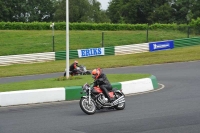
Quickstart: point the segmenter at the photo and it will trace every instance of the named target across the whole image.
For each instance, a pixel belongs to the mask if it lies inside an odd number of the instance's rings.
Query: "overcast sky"
[[[101,8],[105,10],[106,10],[108,6],[108,2],[111,0],[96,0],[99,1],[101,4]]]

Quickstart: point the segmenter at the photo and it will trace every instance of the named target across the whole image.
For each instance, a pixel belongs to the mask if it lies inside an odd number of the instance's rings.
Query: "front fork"
[[[89,89],[87,96],[81,96],[84,98],[88,99],[88,105],[92,104],[91,103],[91,89]]]
[[[88,101],[89,106],[91,102],[91,88],[89,88],[88,98],[89,100]]]

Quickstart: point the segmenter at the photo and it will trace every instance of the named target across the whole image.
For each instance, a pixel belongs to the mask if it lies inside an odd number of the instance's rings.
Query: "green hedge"
[[[148,26],[147,24],[119,24],[101,23],[100,24],[94,23],[70,23],[69,25],[69,29],[72,30],[113,30],[111,31],[120,30],[146,30]],[[51,23],[41,22],[25,23],[19,22],[0,22],[0,29],[3,30],[49,30],[51,29],[50,26]],[[156,24],[151,25],[150,24],[149,29],[155,30],[156,29],[167,29],[171,30],[182,29],[186,29],[187,25],[168,24],[160,24],[156,23]],[[66,23],[64,22],[57,22],[59,23],[55,23],[55,29],[58,30],[65,30],[66,28]]]
[[[157,29],[166,30],[179,30],[183,31],[187,30],[188,25],[184,24],[180,24],[180,25],[173,23],[175,24],[164,24],[156,23],[148,26],[148,24],[120,24],[102,23],[69,23],[69,29],[72,30],[105,30],[109,31],[109,30],[113,31],[122,30],[146,30],[147,28],[151,30],[159,30]],[[47,22],[34,22],[30,23],[16,22],[0,22],[0,30],[51,30],[51,29],[50,25],[53,23]],[[55,30],[66,30],[66,23],[64,22],[56,22],[55,25]],[[193,20],[190,26],[192,27],[197,26],[198,26],[199,20]]]
[[[193,18],[190,24],[191,26],[200,27],[200,17],[199,16],[196,20],[194,19]]]
[[[69,29],[72,30],[110,30],[114,31],[119,30],[146,30],[147,28],[147,24],[119,24],[101,23],[69,23]],[[51,30],[51,26],[50,28],[51,23],[43,22],[34,22],[30,23],[14,22],[0,22],[0,30]],[[55,27],[53,27],[57,30],[66,30],[66,23],[64,22],[57,22],[59,23],[55,23]]]

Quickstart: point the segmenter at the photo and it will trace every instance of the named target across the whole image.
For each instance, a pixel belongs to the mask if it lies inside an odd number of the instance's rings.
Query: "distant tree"
[[[173,14],[174,11],[173,10],[169,4],[170,3],[165,3],[165,4],[160,6],[156,8],[155,8],[153,12],[151,12],[150,17],[151,23],[156,23],[154,22],[159,23],[171,23],[175,22],[175,16]]]
[[[29,8],[28,11],[29,11],[28,13],[30,14],[29,19],[29,21],[47,21],[45,22],[49,21],[52,21],[54,12],[55,12],[54,4],[52,0],[26,0]]]
[[[23,22],[42,21],[51,21],[53,17],[54,9],[55,11],[53,4],[53,0],[0,0],[1,14],[0,18],[2,22],[3,21],[9,21],[14,22],[12,21]]]
[[[0,0],[0,21],[6,21],[4,22],[11,21],[11,16],[12,16],[10,12],[11,12],[11,8],[7,6],[7,1],[3,0]]]
[[[176,22],[179,23],[189,23],[193,17],[193,15],[195,4],[197,4],[197,2],[196,2],[197,0],[175,0],[173,4],[172,3],[172,7],[175,11],[174,15],[176,16]]]
[[[162,4],[166,2],[166,0],[165,1],[155,0],[111,0],[113,1],[109,2],[108,10],[107,11],[112,23],[122,23],[120,22],[129,23],[150,23],[154,21],[153,19],[155,15],[152,14],[155,13],[158,7],[160,7]]]
[[[72,22],[96,22],[94,23],[103,22],[109,22],[109,18],[107,16],[105,11],[100,10],[100,6],[101,4],[96,0],[69,0],[69,21]],[[65,21],[66,19],[66,1],[64,0],[59,0],[57,4],[54,19],[54,21]]]
[[[191,4],[194,6],[191,7],[192,17],[194,19],[198,19],[196,18],[200,17],[200,0],[196,0]]]
[[[112,23],[156,23],[154,22],[163,23],[171,23],[175,22],[182,23],[190,22],[192,18],[197,18],[200,14],[200,0],[112,0],[109,4],[107,11],[107,13],[110,18]]]

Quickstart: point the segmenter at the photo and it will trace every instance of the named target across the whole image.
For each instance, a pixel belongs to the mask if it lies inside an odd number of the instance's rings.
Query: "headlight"
[[[89,86],[86,82],[86,84],[82,86],[83,91],[86,92],[89,88]]]

